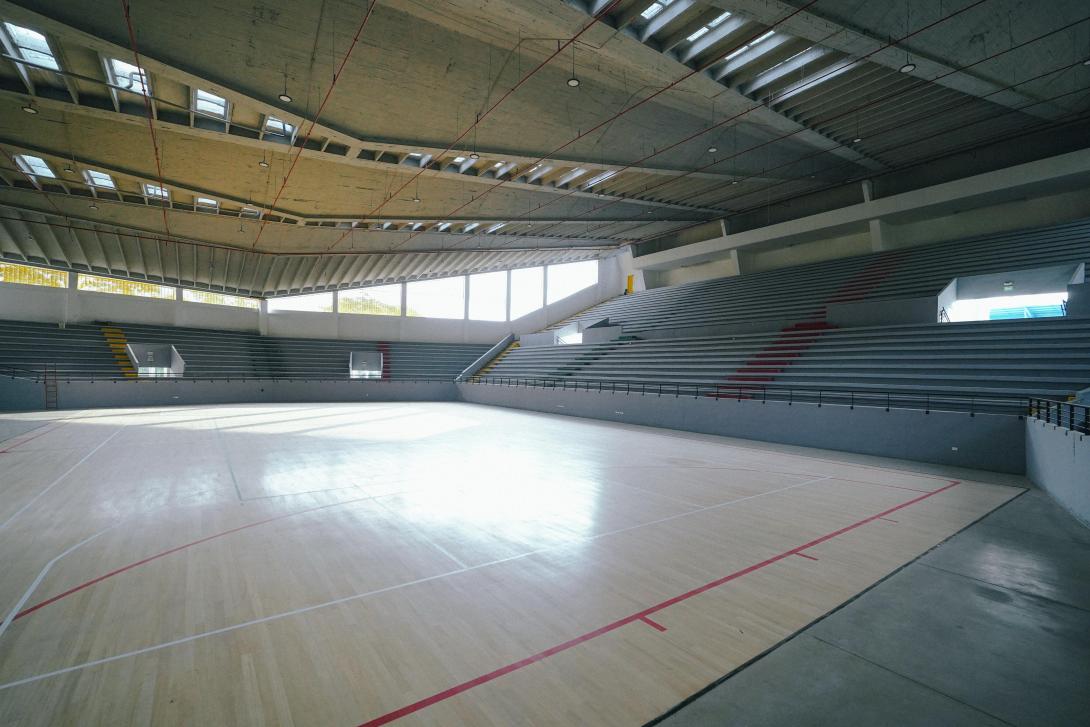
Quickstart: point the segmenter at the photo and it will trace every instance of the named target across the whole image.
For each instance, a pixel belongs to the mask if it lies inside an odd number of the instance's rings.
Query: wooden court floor
[[[0,423],[36,419],[41,425],[0,444],[0,725],[317,725],[639,725],[774,645],[1020,492],[1015,488],[858,464],[819,451],[807,456],[713,437],[452,403],[378,403],[218,406],[1,415]]]

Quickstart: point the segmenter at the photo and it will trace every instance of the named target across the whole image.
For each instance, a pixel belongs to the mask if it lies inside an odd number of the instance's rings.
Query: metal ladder
[[[46,363],[43,367],[43,377],[45,404],[45,410],[55,410],[59,408],[59,402],[57,380],[57,369],[55,363]]]

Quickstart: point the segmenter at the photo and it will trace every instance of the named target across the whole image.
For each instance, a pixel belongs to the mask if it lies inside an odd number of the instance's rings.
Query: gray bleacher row
[[[1057,318],[970,323],[906,325],[863,328],[768,333],[710,337],[655,339],[513,349],[487,373],[492,379],[504,377],[653,384],[667,382],[753,389],[925,393],[965,396],[1035,396],[1061,398],[1090,385],[1090,318]]]
[[[119,324],[130,343],[173,344],[186,363],[185,377],[348,379],[349,352],[381,350],[379,342],[264,337],[253,333],[229,331],[126,324]],[[51,324],[8,321],[0,321],[0,369],[11,368],[41,372],[45,364],[55,365],[59,377],[122,378],[122,373],[98,326],[88,325],[70,325],[63,329]],[[488,349],[488,345],[433,343],[391,342],[384,344],[390,379],[425,378],[451,380]]]
[[[825,306],[835,298],[861,296],[868,300],[922,297],[937,294],[955,277],[991,273],[1090,260],[1090,219],[1046,228],[983,236],[940,244],[841,259],[728,278],[722,278],[654,289],[608,300],[555,325],[554,330],[575,321],[589,322],[608,317],[612,325],[622,325],[627,333],[664,329],[752,322],[758,320],[811,320],[824,318]]]

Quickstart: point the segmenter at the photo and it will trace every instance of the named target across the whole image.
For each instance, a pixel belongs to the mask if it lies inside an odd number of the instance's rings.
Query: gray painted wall
[[[1046,491],[1061,505],[1084,524],[1090,527],[1090,436],[1072,431],[1031,418],[1026,425],[1026,443],[1027,475],[1032,482]]]
[[[861,327],[865,326],[934,323],[938,320],[939,303],[937,296],[828,304],[826,318],[829,323],[842,327]]]
[[[462,401],[728,436],[1020,474],[1025,472],[1025,444],[1024,423],[1019,417],[932,411],[898,410],[838,406],[771,402],[613,393],[562,391],[475,384],[458,384]]]

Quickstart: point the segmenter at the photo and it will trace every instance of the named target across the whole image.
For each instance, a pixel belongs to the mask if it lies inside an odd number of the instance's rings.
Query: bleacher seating
[[[936,295],[955,277],[1090,261],[1090,219],[1064,225],[985,236],[882,253],[840,259],[770,271],[659,288],[611,299],[551,327],[556,329],[577,321],[586,323],[608,318],[611,324],[623,326],[625,333],[639,335],[643,332],[770,321],[794,322],[825,319],[827,305],[838,302],[922,297]]]
[[[1090,385],[1090,318],[1056,318],[1048,319],[889,326],[866,328],[837,329],[821,324],[807,324],[784,331],[742,335],[614,341],[603,343],[513,348],[488,372],[493,381],[504,377],[615,383],[653,384],[667,382],[719,386],[727,397],[734,390],[779,392],[836,391],[922,393],[974,397],[1036,396],[1062,398]]]
[[[384,355],[383,379],[401,380],[418,378],[451,380],[488,349],[488,345],[305,339],[268,337],[246,332],[128,324],[113,324],[122,330],[130,343],[172,344],[186,362],[185,378],[257,378],[348,379],[349,354],[353,351],[382,351]],[[46,364],[55,365],[58,378],[124,378],[123,374],[98,325],[69,325],[63,329],[53,324],[7,321],[0,321],[0,374],[6,369],[19,369],[41,373]]]

